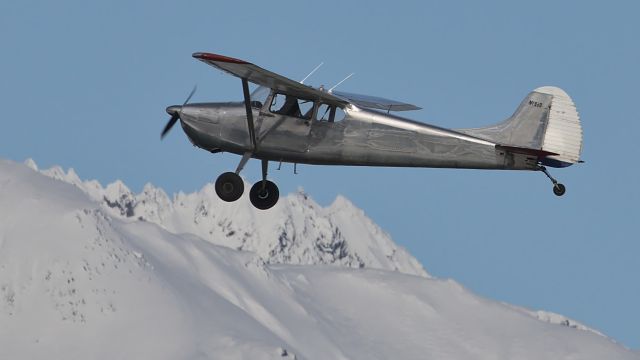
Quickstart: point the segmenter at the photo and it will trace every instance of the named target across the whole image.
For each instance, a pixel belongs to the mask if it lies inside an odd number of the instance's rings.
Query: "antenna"
[[[315,72],[323,65],[323,62],[322,62],[312,70],[305,78],[300,81],[301,84],[304,84],[304,81],[308,78]]]
[[[348,79],[356,73],[352,73],[346,77],[335,85],[328,90],[329,93],[331,93],[333,89],[334,89]]]

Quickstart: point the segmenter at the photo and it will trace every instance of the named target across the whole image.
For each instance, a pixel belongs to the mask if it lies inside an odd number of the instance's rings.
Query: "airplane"
[[[580,118],[575,105],[567,93],[558,87],[546,86],[535,89],[526,96],[511,117],[499,123],[482,128],[448,129],[408,119],[391,113],[421,109],[414,105],[377,97],[315,88],[277,74],[240,59],[206,52],[195,52],[192,57],[241,79],[243,102],[189,103],[195,88],[184,103],[167,107],[166,112],[171,116],[161,134],[162,140],[178,120],[191,143],[195,146],[213,153],[228,152],[242,156],[235,171],[222,173],[215,182],[216,192],[222,201],[231,202],[238,200],[244,192],[244,183],[239,174],[251,157],[262,161],[262,179],[254,184],[250,191],[250,202],[258,209],[265,210],[275,206],[279,197],[279,190],[276,184],[267,179],[269,161],[303,164],[400,167],[524,170],[541,171],[552,181],[554,195],[562,196],[567,188],[551,176],[546,167],[563,168],[580,162],[583,138]],[[258,86],[250,93],[249,82]]]

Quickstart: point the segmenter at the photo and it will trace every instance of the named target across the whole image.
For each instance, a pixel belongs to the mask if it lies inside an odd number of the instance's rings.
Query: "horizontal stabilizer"
[[[525,147],[510,146],[502,145],[496,145],[496,149],[499,149],[514,153],[522,154],[527,155],[532,155],[537,157],[540,159],[544,158],[548,156],[555,156],[560,154],[540,149],[529,148]]]
[[[358,106],[367,108],[384,110],[387,111],[399,111],[420,110],[421,108],[411,104],[383,98],[372,96],[343,92],[333,91],[332,94],[345,99]]]

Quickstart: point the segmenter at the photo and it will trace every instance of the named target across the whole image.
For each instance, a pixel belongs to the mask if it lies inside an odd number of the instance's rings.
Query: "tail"
[[[565,167],[579,162],[582,149],[583,136],[579,115],[573,102],[566,92],[559,88],[550,86],[546,86],[535,89],[523,100],[513,115],[505,121],[488,127],[476,129],[465,129],[461,131],[471,135],[489,140],[506,147],[522,148],[526,150],[541,151],[546,154],[541,160],[542,164],[553,167]]]

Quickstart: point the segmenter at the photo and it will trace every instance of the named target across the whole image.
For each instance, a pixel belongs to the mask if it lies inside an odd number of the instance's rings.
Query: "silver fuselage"
[[[295,163],[338,165],[407,167],[531,170],[537,169],[537,158],[508,152],[496,148],[496,143],[466,134],[460,131],[446,129],[410,120],[390,114],[349,105],[344,109],[345,115],[344,119],[334,122],[303,119],[270,113],[266,107],[260,109],[252,108],[257,142],[256,150],[252,148],[248,130],[247,119],[244,103],[238,102],[223,103],[205,103],[184,105],[180,110],[181,127],[195,146],[212,152],[223,151],[239,154],[251,153],[254,158]]]

